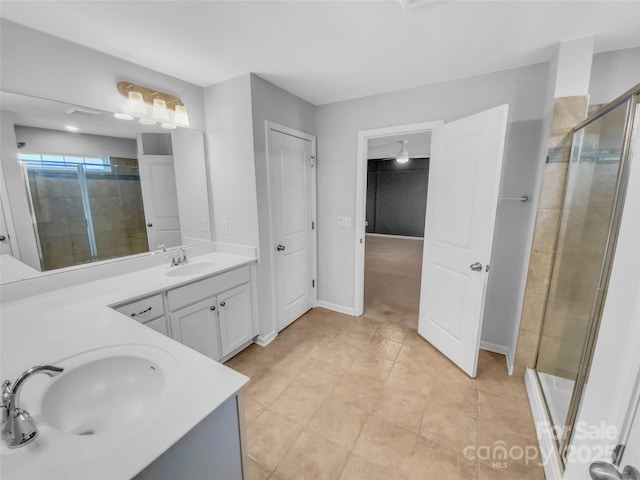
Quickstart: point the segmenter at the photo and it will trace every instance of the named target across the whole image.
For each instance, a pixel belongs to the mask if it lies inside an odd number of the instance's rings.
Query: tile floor
[[[438,480],[536,480],[545,478],[539,463],[534,427],[522,379],[507,375],[504,357],[481,351],[478,378],[472,380],[416,333],[417,307],[409,301],[397,301],[404,293],[398,290],[398,296],[381,294],[367,297],[364,316],[357,318],[318,308],[310,311],[287,328],[266,348],[253,345],[225,363],[252,378],[244,393],[250,471],[248,479],[271,480],[341,479],[346,480]],[[380,252],[367,240],[367,284],[379,282],[369,269],[390,253],[388,244],[382,245],[387,252],[373,259]],[[502,460],[492,459],[492,452],[498,452],[500,446],[511,449],[515,457],[526,448],[537,456],[533,461],[517,458]],[[395,264],[400,266],[388,287],[407,285],[400,258]]]

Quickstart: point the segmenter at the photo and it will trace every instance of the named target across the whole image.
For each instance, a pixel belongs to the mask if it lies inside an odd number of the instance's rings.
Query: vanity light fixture
[[[140,123],[150,125],[160,123],[163,128],[173,129],[178,126],[183,127],[189,127],[189,120],[186,108],[180,98],[127,82],[120,82],[118,85],[118,91],[123,97],[127,99],[127,112],[123,113],[114,114],[115,118],[126,119],[138,118]]]
[[[66,124],[65,129],[71,132],[77,132],[79,129],[79,127],[75,126],[67,125]]]

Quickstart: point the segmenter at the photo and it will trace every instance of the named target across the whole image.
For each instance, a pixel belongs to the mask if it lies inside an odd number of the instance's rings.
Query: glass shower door
[[[556,429],[558,441],[570,433],[564,431],[566,425],[571,423],[571,406],[578,403],[571,401],[575,395],[581,395],[581,388],[574,388],[580,380],[589,349],[589,343],[594,337],[592,330],[597,308],[603,294],[603,270],[610,247],[610,233],[614,219],[617,193],[625,140],[625,127],[631,101],[626,101],[574,133],[572,151],[568,169],[565,196],[560,218],[560,226],[537,360],[536,369],[551,419]]]

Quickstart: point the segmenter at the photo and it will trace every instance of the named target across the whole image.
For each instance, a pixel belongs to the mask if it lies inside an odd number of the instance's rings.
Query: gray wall
[[[589,89],[590,98],[589,104],[601,104],[610,102],[629,89],[640,83],[640,47],[596,54],[593,59]]]
[[[419,237],[424,236],[428,178],[428,168],[429,160],[412,158],[407,164],[400,164],[394,161],[368,160],[366,220],[368,224],[366,228],[366,233],[386,234]]]
[[[261,334],[266,335],[278,327],[275,316],[275,306],[272,301],[273,289],[272,275],[275,268],[274,246],[276,242],[271,237],[271,213],[269,209],[269,181],[267,167],[267,154],[265,122],[270,121],[315,136],[315,107],[307,102],[253,74],[250,79],[253,131],[259,236],[259,262],[257,272],[259,287],[258,292],[258,304],[260,315]]]
[[[338,305],[348,310],[354,307],[355,228],[337,227],[337,216],[355,217],[357,134],[360,130],[439,120],[452,121],[506,103],[510,105],[509,122],[501,188],[501,195],[530,195],[538,178],[543,159],[540,155],[541,135],[548,64],[540,64],[504,71],[321,106],[316,109],[316,123],[319,142],[318,150],[319,300]],[[506,338],[505,331],[517,328],[519,308],[515,308],[526,278],[526,264],[509,262],[513,258],[528,258],[528,247],[501,233],[494,241],[492,277],[505,278],[505,287],[500,283],[489,284],[482,341],[511,348],[513,337]],[[496,230],[503,233],[502,224],[519,232],[530,231],[535,213],[533,203],[500,206],[496,217]],[[503,298],[511,298],[511,303],[499,301]]]

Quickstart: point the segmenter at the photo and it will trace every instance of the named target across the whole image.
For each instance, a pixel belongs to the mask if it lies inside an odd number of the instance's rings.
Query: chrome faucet
[[[32,367],[20,375],[13,385],[8,380],[3,383],[1,396],[2,404],[2,437],[9,448],[17,448],[28,444],[37,438],[39,433],[35,423],[29,412],[19,407],[19,396],[22,385],[29,377],[37,373],[43,373],[51,377],[56,376],[64,371],[64,368],[46,365],[42,365]]]
[[[188,262],[186,252],[184,247],[182,247],[178,250],[180,250],[180,254],[175,254],[177,255],[172,258],[171,266],[177,266]]]

